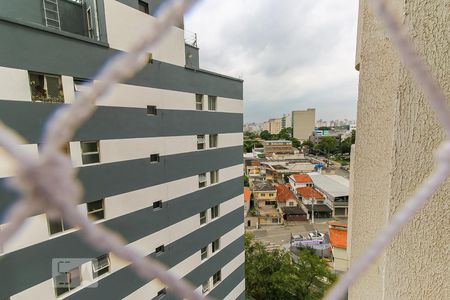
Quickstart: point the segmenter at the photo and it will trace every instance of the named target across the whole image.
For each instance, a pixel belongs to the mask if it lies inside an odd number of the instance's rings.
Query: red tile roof
[[[312,183],[312,181],[311,177],[307,174],[294,174],[296,175],[292,175],[296,183]]]
[[[286,185],[282,184],[278,184],[276,185],[277,193],[277,200],[280,202],[285,202],[288,200],[292,199],[296,199],[295,195],[294,194]]]
[[[244,201],[246,202],[250,201],[251,195],[252,192],[250,188],[246,187],[244,187]]]
[[[305,198],[324,199],[325,199],[324,195],[315,189],[311,187],[301,187],[296,189],[298,194],[302,197]]]
[[[253,166],[261,166],[261,163],[258,161],[252,161],[251,164]]]
[[[333,247],[345,249],[347,248],[347,229],[344,227],[337,227],[331,226],[330,225],[329,230],[330,241]]]

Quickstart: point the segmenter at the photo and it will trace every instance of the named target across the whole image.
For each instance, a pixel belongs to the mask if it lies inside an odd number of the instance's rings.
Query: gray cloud
[[[354,69],[357,13],[357,1],[312,0],[205,0],[186,16],[186,29],[199,34],[200,62],[202,68],[234,76],[241,76],[244,80],[244,105],[245,121],[263,121],[268,118],[280,116],[288,111],[313,107],[317,107],[317,117],[326,119],[356,118],[357,73]]]

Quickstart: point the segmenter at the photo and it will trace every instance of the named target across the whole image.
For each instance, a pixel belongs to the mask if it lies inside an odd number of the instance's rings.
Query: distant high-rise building
[[[194,288],[214,299],[245,299],[244,244],[242,170],[242,110],[243,80],[201,70],[198,61],[199,50],[194,41],[185,40],[183,25],[169,27],[162,41],[148,53],[148,62],[136,76],[125,83],[117,84],[112,92],[99,102],[97,111],[61,150],[71,161],[84,187],[84,195],[77,209],[92,220],[113,230],[138,251],[166,265],[179,277],[188,279]],[[157,25],[154,15],[158,1],[118,0],[23,0],[0,2],[0,120],[17,131],[26,138],[20,148],[35,157],[39,156],[42,129],[46,126],[45,121],[59,108],[77,101],[76,95],[91,81],[108,59],[123,51],[129,51],[142,32]],[[144,280],[134,273],[130,264],[111,253],[102,253],[82,241],[78,232],[63,219],[50,218],[47,214],[33,210],[23,229],[0,249],[0,299],[152,299],[175,298],[159,279]],[[4,151],[0,151],[0,214],[2,218],[19,196],[8,189],[4,183],[15,175],[14,163]],[[0,218],[0,231],[5,220]]]
[[[294,137],[300,140],[308,140],[312,134],[315,128],[315,108],[311,108],[301,111],[292,111],[292,119],[293,137]]]
[[[292,127],[292,113],[286,113],[288,114],[283,114],[282,121],[282,127],[283,129],[286,128]]]

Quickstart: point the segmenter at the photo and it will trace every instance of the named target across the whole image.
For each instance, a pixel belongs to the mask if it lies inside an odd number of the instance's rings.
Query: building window
[[[210,110],[215,111],[216,109],[217,101],[217,97],[215,96],[208,96],[208,110]]]
[[[153,209],[156,210],[162,209],[162,200],[158,200],[160,201],[153,202]]]
[[[216,239],[218,240],[213,241],[211,245],[212,247],[212,253],[217,252],[215,251],[219,250],[220,246],[220,239]]]
[[[139,11],[140,11],[146,14],[149,14],[149,4],[143,1],[138,1],[138,7]]]
[[[207,215],[206,210],[201,212],[200,213],[200,225],[205,224],[207,221]]]
[[[81,92],[85,91],[89,82],[88,80],[79,79],[75,79],[73,80],[75,96],[78,97]]]
[[[155,106],[147,105],[147,115],[157,115],[157,107]]]
[[[194,95],[196,96],[196,110],[203,110],[203,95],[199,94]]]
[[[75,289],[76,287],[80,286],[81,282],[81,276],[80,267],[77,267],[62,273],[60,269],[60,274],[56,276],[53,278],[54,282],[56,296],[59,296],[68,292],[71,290]],[[60,267],[63,268],[65,264],[61,264]]]
[[[278,218],[272,218],[272,222],[273,224],[277,224],[278,222]]]
[[[211,219],[213,219],[219,216],[219,205],[217,205],[211,208]]]
[[[214,274],[213,277],[213,285],[215,285],[221,281],[221,270],[220,270]]]
[[[68,230],[72,228],[69,224],[66,224],[62,218],[61,218],[54,220],[51,219],[47,216],[49,232],[51,235],[55,234]]]
[[[62,85],[61,76],[52,75],[39,73],[29,72],[29,82],[31,91],[32,101],[40,101],[54,103],[64,103],[64,97]]]
[[[151,154],[150,157],[150,162],[153,163],[158,163],[160,161],[160,157],[159,154]]]
[[[86,141],[84,142],[80,142],[81,146],[82,156],[82,163],[85,164],[89,164],[98,163],[100,162],[99,143],[98,141]]]
[[[218,145],[218,135],[216,134],[211,134],[213,135],[209,135],[209,148],[216,148]]]
[[[273,197],[275,195],[273,193],[269,193],[269,197]]]
[[[206,173],[203,173],[198,175],[199,183],[199,188],[207,187],[206,186]]]
[[[219,171],[217,170],[215,170],[210,172],[210,180],[211,184],[214,184],[218,182],[219,180],[219,173],[218,175]]]
[[[202,293],[204,294],[208,292],[210,288],[209,281],[208,279],[207,281],[205,281],[202,285]]]
[[[88,203],[87,204],[87,211],[89,219],[93,221],[94,221],[106,218],[105,217],[105,212],[104,203],[104,199]]]
[[[202,248],[201,251],[201,260],[203,260],[207,258],[208,256],[208,247],[206,246]]]
[[[261,195],[260,193],[261,197],[265,197],[265,193],[261,193]]]
[[[160,246],[155,249],[155,253],[156,255],[160,255],[160,254],[164,253],[165,249],[164,245],[162,245]]]
[[[93,277],[96,278],[110,271],[110,263],[109,254],[106,254],[99,257],[92,262],[93,273]]]
[[[155,299],[160,299],[164,298],[164,297],[167,293],[167,292],[166,288],[161,289],[160,292],[159,290]]]
[[[205,135],[197,135],[197,150],[200,150],[205,149]]]

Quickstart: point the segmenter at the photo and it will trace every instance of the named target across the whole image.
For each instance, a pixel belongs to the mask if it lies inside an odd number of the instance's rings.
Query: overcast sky
[[[201,68],[244,79],[244,122],[261,122],[273,117],[280,117],[286,112],[312,107],[316,108],[316,119],[356,119],[356,108],[358,73],[354,70],[358,1],[354,0],[341,1],[335,0],[204,0],[185,17],[185,30],[198,33]]]

